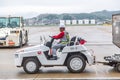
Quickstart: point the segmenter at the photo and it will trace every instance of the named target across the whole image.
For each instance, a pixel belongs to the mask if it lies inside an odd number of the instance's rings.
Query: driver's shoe
[[[54,56],[52,55],[48,55],[48,59],[52,58]]]
[[[57,60],[57,56],[52,56],[54,57],[50,58],[50,60]]]

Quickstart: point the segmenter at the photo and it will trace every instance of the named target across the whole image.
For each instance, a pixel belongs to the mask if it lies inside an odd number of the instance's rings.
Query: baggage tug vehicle
[[[28,30],[24,28],[24,24],[23,17],[14,17],[8,16],[10,17],[0,17],[0,47],[22,47],[23,44],[27,44],[28,40]]]
[[[43,43],[40,45],[38,45],[26,48],[16,51],[15,56],[15,62],[17,67],[23,67],[23,68],[26,73],[33,74],[38,72],[40,67],[42,66],[46,67],[61,66],[66,66],[70,72],[77,73],[83,72],[86,66],[86,62],[87,63],[90,65],[96,64],[95,63],[95,56],[89,52],[85,46],[84,45],[86,41],[85,40],[80,38],[76,36],[74,37],[72,37],[70,41],[65,47],[61,47],[57,52],[57,58],[58,56],[57,60],[53,60],[49,59],[53,56],[49,55],[51,54],[51,48],[54,42],[54,40],[52,37],[50,41],[45,42],[44,37],[42,40]]]

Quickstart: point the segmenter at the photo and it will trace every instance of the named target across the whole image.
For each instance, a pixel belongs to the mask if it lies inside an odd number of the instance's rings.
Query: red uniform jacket
[[[57,35],[53,36],[54,39],[58,39],[63,38],[63,37],[65,33],[63,32],[65,31],[61,32]]]

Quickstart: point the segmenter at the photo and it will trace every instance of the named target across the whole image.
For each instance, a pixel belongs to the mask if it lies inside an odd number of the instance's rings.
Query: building
[[[65,24],[65,20],[60,20],[60,24]]]
[[[90,19],[82,19],[80,20],[60,20],[60,24],[73,25],[88,24],[97,24],[97,21],[94,19],[88,20]]]
[[[84,24],[90,24],[89,19],[84,19]]]
[[[83,24],[83,20],[78,20],[78,24]]]
[[[77,20],[72,20],[72,25],[76,25],[77,24]]]
[[[70,25],[71,24],[71,20],[66,20],[65,24],[66,22],[66,25]]]
[[[95,19],[91,19],[90,22],[90,24],[96,24],[96,23]]]

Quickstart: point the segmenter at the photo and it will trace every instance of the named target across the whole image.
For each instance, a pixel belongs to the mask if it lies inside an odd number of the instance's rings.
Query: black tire
[[[68,68],[70,72],[75,73],[79,73],[83,72],[86,66],[86,62],[84,58],[82,56],[78,55],[73,55],[69,57],[67,61],[67,68]],[[76,69],[76,70],[72,68],[71,61],[75,59],[78,59],[79,62],[81,59],[82,65],[80,64],[78,64],[82,66],[81,67],[80,69],[79,66],[78,67],[79,69]],[[78,62],[77,61],[77,63],[78,63]]]
[[[25,46],[27,44],[28,40],[28,34],[26,30],[25,37]]]
[[[22,39],[22,33],[20,31],[19,42],[19,46],[17,47],[21,48],[23,44]]]
[[[25,60],[23,64],[23,68],[26,73],[30,74],[34,74],[39,72],[40,65],[37,59],[33,58],[29,58]],[[36,68],[31,71],[27,68],[29,62],[29,65],[31,61],[34,65],[34,67],[33,66],[32,66],[28,68],[33,68],[35,67]]]
[[[118,71],[115,69],[117,69],[115,65],[113,68],[113,70]]]
[[[115,70],[118,72],[120,72],[120,63],[116,64]]]

